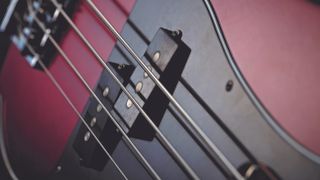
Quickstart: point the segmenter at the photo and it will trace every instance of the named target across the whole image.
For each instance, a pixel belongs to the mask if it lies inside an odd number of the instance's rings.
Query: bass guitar
[[[0,139],[1,155],[5,172],[1,178],[18,179],[84,179],[235,179],[239,180],[282,179],[320,179],[320,86],[318,82],[320,75],[320,6],[318,1],[301,0],[239,1],[223,0],[24,0],[2,0],[0,10],[0,38],[1,50],[0,57],[1,67],[0,76],[1,112]]]

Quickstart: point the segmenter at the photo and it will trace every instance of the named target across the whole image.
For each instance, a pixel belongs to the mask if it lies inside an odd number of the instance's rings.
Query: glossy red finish
[[[305,0],[292,0],[250,1],[242,0],[238,1],[228,0],[211,0],[214,6],[227,41],[236,62],[245,78],[259,99],[276,120],[281,127],[300,143],[316,154],[320,155],[319,131],[320,125],[320,86],[319,82],[320,70],[320,6]]]
[[[7,134],[7,142],[10,154],[14,165],[23,166],[25,171],[35,171],[39,174],[45,174],[51,171],[55,167],[73,130],[79,118],[49,79],[44,72],[38,71],[31,68],[20,55],[17,49],[12,45],[8,53],[0,78],[1,92],[4,98],[5,104],[5,119]],[[80,29],[98,51],[106,61],[115,43],[115,41],[94,15],[86,4],[82,2],[73,19]],[[73,31],[69,31],[61,44],[63,49],[90,85],[94,87],[102,71],[102,67],[96,60]],[[89,97],[89,93],[59,54],[53,62],[49,69],[81,113]],[[96,5],[114,25],[119,32],[127,19],[127,14],[134,5],[134,1],[120,1],[116,3],[112,0],[95,0]]]

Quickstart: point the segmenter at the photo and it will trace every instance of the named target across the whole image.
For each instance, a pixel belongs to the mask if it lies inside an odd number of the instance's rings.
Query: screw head
[[[58,165],[56,168],[56,173],[58,173],[62,170],[62,166]]]
[[[181,38],[182,34],[182,31],[178,29],[178,30],[173,31],[172,34],[173,36]]]
[[[90,122],[90,126],[93,127],[96,123],[97,121],[96,117],[93,117]]]
[[[158,51],[156,51],[153,56],[152,58],[153,62],[157,62],[160,58],[160,52]]]
[[[103,96],[106,97],[107,97],[107,96],[109,92],[109,87],[106,87],[103,91]]]
[[[125,68],[126,65],[124,64],[120,64],[120,66],[119,64],[117,68],[120,70],[124,68]]]
[[[86,142],[90,139],[91,133],[88,131],[87,131],[84,136],[84,141]]]
[[[232,80],[229,80],[227,83],[225,88],[227,92],[230,92],[232,90],[233,86],[234,85]]]
[[[143,87],[143,83],[140,81],[136,84],[135,89],[135,90],[137,93],[141,91]]]

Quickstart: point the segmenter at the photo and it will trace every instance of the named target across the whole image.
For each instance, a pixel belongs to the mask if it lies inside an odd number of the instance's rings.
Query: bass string
[[[232,174],[229,174],[237,179],[244,179],[242,175],[238,171],[220,150],[210,139],[195,122],[182,107],[155,76],[149,69],[147,66],[124,39],[116,30],[110,22],[103,15],[100,11],[91,0],[86,0],[90,7],[94,12],[100,19],[107,28],[113,35],[126,49],[144,70],[153,81],[161,90],[167,97],[173,105],[178,112],[187,120],[188,125],[186,125],[187,128],[191,128],[190,132],[195,132],[197,138],[200,143],[201,141],[202,148],[205,148],[209,153],[212,158],[218,157],[220,161],[224,166]],[[72,27],[77,33],[84,42],[88,42],[88,40],[83,36],[79,30],[75,25],[71,19],[64,11],[56,0],[50,0],[62,14]],[[147,120],[148,118],[144,115],[143,111],[144,110],[140,111],[139,104],[135,102],[134,98],[130,97],[130,93],[126,93],[130,99],[144,116]],[[102,60],[102,65],[107,69],[106,63]],[[92,51],[95,48],[90,48],[90,46],[88,46]],[[124,87],[123,91],[126,92],[126,90]],[[97,57],[98,59],[103,60]]]
[[[49,41],[53,44],[63,58],[72,69],[73,71],[82,82],[82,83],[90,93],[93,97],[107,114],[110,118],[113,123],[117,128],[122,135],[124,139],[125,143],[133,153],[135,156],[151,176],[155,179],[160,179],[159,175],[158,175],[141,153],[127,135],[112,115],[111,113],[104,105],[98,97],[90,87],[78,70],[76,68],[68,57],[62,49],[58,44],[53,38],[50,34],[48,37]],[[35,16],[34,17],[34,18],[38,25],[39,25],[43,32],[45,32],[45,28],[39,19]]]
[[[109,21],[101,12],[91,0],[86,0],[86,1],[95,13],[105,25],[107,28],[126,49],[150,77],[153,81],[159,88],[167,97],[175,108],[180,114],[188,123],[187,128],[191,128],[197,135],[198,140],[203,143],[203,147],[209,149],[208,151],[213,158],[216,155],[225,166],[232,174],[232,175],[238,179],[243,179],[242,175],[238,171],[219,149],[202,130],[195,122],[191,117],[182,107],[172,95],[168,91],[162,84],[149,69],[145,63],[141,59],[129,44],[117,31],[114,27]],[[51,1],[57,1],[53,0]]]
[[[113,123],[117,128],[122,135],[123,138],[125,143],[126,144],[137,159],[143,166],[151,176],[152,178],[156,179],[160,179],[159,175],[158,175],[148,162],[137,148],[130,139],[115,119],[111,114],[110,112],[104,105],[98,97],[93,91],[80,73],[62,49],[50,34],[48,36],[49,41],[52,43],[59,53],[77,76],[81,81],[82,83],[99,104],[100,104],[102,108],[107,114],[110,118]],[[42,22],[37,18],[35,13],[32,8],[29,1],[28,2],[28,9],[30,13],[30,15],[34,18],[35,22],[39,25],[40,29],[45,33],[46,29]]]
[[[46,67],[40,57],[29,43],[26,40],[25,45],[30,52],[33,56],[34,57],[38,59],[39,64],[49,78],[61,94],[65,99],[69,105],[70,105],[73,110],[81,120],[82,122],[86,127],[92,135],[104,152],[112,162],[115,166],[118,171],[123,177],[124,179],[128,179],[127,177],[116,162],[115,161],[105,147],[98,138],[85,120],[77,109],[56,79],[52,74]],[[14,13],[14,17],[21,25],[21,21],[22,22],[19,15],[16,13]],[[18,28],[18,34],[22,36],[24,36],[22,32],[21,28],[18,23],[17,30]],[[16,177],[16,176],[12,170],[13,174],[12,177]],[[18,178],[13,178],[16,179]]]
[[[118,171],[122,176],[124,179],[128,180],[128,178],[123,171],[115,161],[113,158],[99,139],[95,134],[86,121],[82,116],[70,99],[56,79],[53,75],[46,67],[40,57],[31,46],[28,42],[26,42],[26,46],[33,56],[38,58],[38,61],[37,61],[46,74],[54,85],[70,106],[77,115],[88,130],[97,142],[104,152],[112,162],[115,166]]]
[[[171,156],[178,164],[187,175],[193,179],[199,179],[199,178],[194,171],[187,163],[182,157],[168,140],[154,123],[151,119],[128,90],[127,90],[121,82],[116,76],[114,72],[110,69],[103,59],[91,44],[85,37],[79,29],[68,16],[63,10],[59,4],[54,4],[61,13],[66,19],[70,25],[85,44],[91,51],[96,58],[100,63],[108,72],[113,78],[117,83],[123,91],[133,103],[135,106],[144,117],[151,127],[155,130],[156,134],[156,137],[162,145],[167,151]]]

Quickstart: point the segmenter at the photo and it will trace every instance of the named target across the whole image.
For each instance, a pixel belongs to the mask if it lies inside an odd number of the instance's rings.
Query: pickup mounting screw
[[[96,123],[97,120],[96,117],[93,117],[90,122],[90,126],[93,127]]]
[[[101,112],[102,108],[101,104],[98,104],[96,110],[98,111],[96,112]]]
[[[131,100],[129,99],[128,98],[126,105],[126,106],[128,109],[132,107],[133,104]]]
[[[178,29],[179,30],[176,30],[172,32],[172,36],[174,36],[180,38],[181,38],[182,34],[182,31]]]
[[[84,141],[87,142],[90,138],[91,134],[88,130],[84,136]]]
[[[62,166],[58,165],[56,168],[56,173],[58,173],[62,170]]]
[[[226,85],[226,87],[225,87],[227,92],[230,92],[232,90],[233,86],[234,85],[232,80],[229,80]]]
[[[135,89],[135,90],[137,93],[141,91],[143,87],[143,83],[140,81],[136,84]]]
[[[109,87],[106,87],[103,91],[103,96],[106,97],[107,97],[107,96],[109,92]]]
[[[152,62],[157,62],[160,58],[160,52],[158,51],[156,51],[153,56],[152,60],[154,61]]]
[[[119,64],[117,68],[120,70],[124,68],[125,68],[126,65],[124,64],[120,64],[120,66]]]

